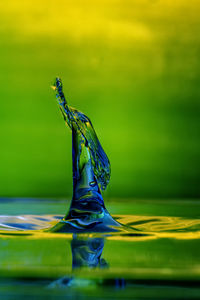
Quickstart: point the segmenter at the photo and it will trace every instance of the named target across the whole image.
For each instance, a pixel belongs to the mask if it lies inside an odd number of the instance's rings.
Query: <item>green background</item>
[[[109,198],[191,198],[200,196],[200,142],[199,138],[200,124],[200,81],[200,8],[199,1],[180,1],[108,0],[83,1],[11,0],[0,2],[0,157],[1,161],[0,174],[0,197],[72,197],[71,132],[65,125],[56,102],[54,92],[49,88],[58,74],[63,80],[65,93],[69,100],[70,105],[82,111],[91,118],[98,136],[111,162],[112,171],[111,181],[105,194]]]

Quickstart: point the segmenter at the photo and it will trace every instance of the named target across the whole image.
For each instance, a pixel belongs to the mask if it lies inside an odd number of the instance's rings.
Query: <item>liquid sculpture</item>
[[[102,190],[106,189],[110,179],[110,162],[98,139],[93,126],[89,118],[85,114],[69,106],[63,92],[62,83],[60,78],[56,78],[53,88],[56,92],[56,96],[59,106],[64,118],[65,122],[72,132],[72,148],[73,170],[73,195],[70,208],[68,213],[60,223],[50,230],[60,232],[71,232],[90,231],[94,232],[111,231],[118,230],[114,227],[121,225],[113,219],[105,207],[101,191]]]

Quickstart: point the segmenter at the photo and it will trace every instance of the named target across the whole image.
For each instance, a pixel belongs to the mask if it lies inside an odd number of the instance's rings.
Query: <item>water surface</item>
[[[146,299],[199,299],[200,267],[199,253],[200,249],[200,220],[198,216],[199,203],[189,202],[168,201],[167,203],[160,201],[152,201],[152,205],[144,201],[129,204],[129,215],[127,211],[127,203],[121,205],[121,214],[114,214],[115,219],[123,225],[119,231],[110,233],[89,233],[85,234],[61,233],[52,233],[47,231],[63,218],[59,210],[67,204],[61,202],[47,201],[43,202],[32,199],[29,204],[35,208],[34,214],[28,213],[28,202],[19,201],[1,202],[0,229],[0,295],[5,296],[19,297],[26,296],[49,297],[58,296],[62,299],[67,297],[85,299],[91,297],[110,298],[115,292],[115,297],[121,298]],[[115,205],[115,201],[109,205],[111,210]],[[53,206],[55,214],[50,213]],[[152,216],[152,207],[156,208]],[[42,213],[45,206],[47,213]],[[191,205],[194,212],[192,217]]]

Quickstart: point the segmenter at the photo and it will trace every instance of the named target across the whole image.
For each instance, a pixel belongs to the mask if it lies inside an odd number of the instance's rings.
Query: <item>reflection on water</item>
[[[68,295],[72,295],[71,299],[76,297],[77,289],[86,293],[86,299],[91,292],[95,296],[100,293],[104,297],[107,292],[112,294],[117,290],[115,296],[123,299],[128,298],[132,299],[133,289],[137,296],[136,299],[162,299],[163,295],[168,294],[170,299],[183,299],[186,294],[190,296],[184,299],[194,299],[199,293],[198,287],[200,280],[200,263],[199,259],[200,241],[200,220],[193,218],[154,216],[120,215],[114,217],[123,225],[117,231],[104,233],[56,233],[48,231],[63,218],[58,215],[24,215],[16,216],[0,215],[0,277],[13,278],[20,280],[27,278],[31,283],[31,289],[33,289],[33,279],[37,289],[36,282],[44,280],[42,292],[52,294],[55,290],[64,291],[62,300]],[[165,285],[173,287],[171,291],[169,289],[162,290]],[[22,284],[22,292],[30,293]],[[40,288],[34,292],[42,297]],[[183,291],[183,286],[189,289]],[[0,285],[0,297],[1,295],[1,283]],[[190,287],[195,285],[195,289]]]
[[[104,243],[104,238],[99,238],[81,237],[77,236],[79,235],[74,234],[71,242],[72,258],[72,267],[73,269],[77,268],[86,267],[92,268],[96,267],[100,267],[100,268],[108,266],[108,265],[105,260],[101,257],[103,251]]]
[[[77,280],[76,276],[73,276],[73,271],[79,270],[83,268],[85,269],[87,268],[91,269],[98,268],[108,268],[108,264],[104,258],[102,258],[102,254],[104,246],[104,238],[93,238],[85,236],[80,236],[74,233],[71,242],[72,264],[72,276],[65,276],[53,282],[49,286],[49,288],[62,287],[83,286],[94,284],[96,283],[94,281],[82,278]]]
[[[191,239],[198,239],[200,236],[200,219],[190,219],[178,217],[156,217],[129,215],[119,215],[114,217],[118,221],[124,226],[120,227],[117,227],[117,232],[111,232],[115,229],[112,225],[111,231],[109,235],[107,233],[107,238],[112,239],[123,239],[127,240],[132,241],[139,238],[143,240],[161,238]],[[48,215],[32,215],[12,216],[8,216],[4,215],[0,217],[0,235],[11,234],[27,234],[25,233],[34,234],[49,234],[48,229],[57,224],[62,218],[62,216]],[[50,233],[53,235],[55,233]]]

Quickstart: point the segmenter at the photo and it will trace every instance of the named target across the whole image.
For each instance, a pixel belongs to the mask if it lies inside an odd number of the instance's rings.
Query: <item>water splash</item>
[[[89,118],[84,114],[68,105],[63,93],[61,78],[56,78],[55,84],[53,88],[56,92],[56,97],[58,101],[60,109],[64,117],[66,123],[72,131],[72,147],[73,169],[73,196],[69,212],[63,220],[52,229],[52,231],[63,232],[78,232],[83,230],[100,232],[109,231],[114,231],[114,228],[121,225],[113,219],[108,212],[105,207],[102,195],[101,194],[101,189],[104,190],[108,185],[110,177],[110,162],[98,139],[93,126]]]
[[[79,153],[86,150],[86,147],[90,152],[86,151],[84,159],[86,160],[90,157],[92,164],[92,168],[95,175],[96,180],[102,189],[106,189],[109,182],[110,178],[111,169],[109,160],[100,143],[98,139],[91,121],[86,115],[74,108],[68,105],[63,93],[62,87],[62,83],[60,78],[56,78],[55,84],[53,88],[56,92],[56,97],[58,101],[60,109],[63,115],[64,119],[66,123],[71,129],[74,135],[75,132],[75,140],[78,139],[78,145],[73,145],[73,147],[80,147],[79,151],[74,153],[78,155],[77,157],[73,157],[73,163],[76,162],[80,164],[80,160],[83,159],[84,154]],[[80,168],[74,167],[75,175],[74,173],[72,177],[77,178],[81,176]],[[94,186],[96,181],[91,181],[89,186]],[[84,164],[84,162],[81,163]]]

